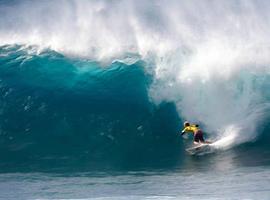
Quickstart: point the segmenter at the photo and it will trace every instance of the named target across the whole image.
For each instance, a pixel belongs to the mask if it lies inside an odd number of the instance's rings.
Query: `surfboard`
[[[194,146],[186,149],[187,152],[192,155],[199,155],[204,154],[211,151],[211,144],[200,144],[195,146]]]

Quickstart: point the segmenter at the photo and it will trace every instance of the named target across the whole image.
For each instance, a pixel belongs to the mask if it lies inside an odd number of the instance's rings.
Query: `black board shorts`
[[[204,142],[203,133],[201,130],[197,130],[194,134],[194,141],[197,142]]]

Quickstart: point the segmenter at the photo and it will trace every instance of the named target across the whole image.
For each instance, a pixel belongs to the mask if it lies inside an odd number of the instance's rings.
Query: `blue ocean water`
[[[1,155],[3,162],[1,168],[2,170],[15,168],[29,161],[32,167],[50,164],[56,160],[63,162],[74,162],[79,163],[83,160],[95,168],[95,162],[113,163],[117,161],[117,165],[123,161],[123,165],[140,164],[140,160],[147,162],[153,162],[148,160],[150,156],[159,162],[160,155],[167,160],[170,154],[173,163],[178,156],[179,144],[177,133],[179,127],[179,118],[173,104],[168,102],[157,107],[148,100],[147,90],[152,78],[144,71],[143,62],[139,61],[131,65],[115,62],[108,66],[102,67],[93,61],[69,59],[55,52],[46,51],[36,56],[29,56],[26,49],[20,51],[20,46],[3,46],[1,53],[9,55],[1,57],[1,104],[2,108],[1,117],[3,122],[1,136]],[[156,153],[161,154],[156,158]],[[27,167],[22,169],[28,171]]]
[[[19,195],[19,199],[121,199],[269,199],[269,175],[268,170],[263,167],[257,168],[239,168],[227,171],[218,171],[212,172],[208,170],[201,172],[176,171],[172,172],[144,172],[146,171],[135,172],[131,171],[124,174],[117,174],[111,175],[107,174],[89,173],[73,174],[71,176],[60,174],[43,174],[39,173],[23,174],[3,174],[0,176],[2,192],[0,197],[4,199],[17,199]],[[16,193],[9,192],[14,189]]]
[[[216,2],[173,1],[169,3],[162,1],[119,1],[43,1],[0,1],[0,199],[255,199],[266,200],[270,198],[270,181],[269,112],[270,108],[269,41],[268,17],[270,8],[269,3],[262,1],[247,1],[243,2],[225,1]],[[185,120],[200,124],[206,138],[215,142],[212,151],[202,155],[190,155],[184,150],[192,145],[192,136],[181,137],[179,133]]]
[[[46,50],[38,55],[28,53],[33,47],[12,46],[7,45],[1,47],[1,55],[0,59],[1,67],[1,145],[0,149],[1,161],[1,171],[0,180],[1,198],[6,199],[142,199],[255,199],[269,199],[269,185],[270,153],[267,127],[256,141],[245,143],[228,150],[218,151],[208,155],[200,156],[191,156],[184,151],[188,144],[179,135],[182,120],[172,102],[167,102],[157,105],[150,101],[147,91],[152,81],[151,75],[144,70],[145,64],[142,60],[129,65],[117,61],[105,67],[94,61],[69,58],[50,50]]]

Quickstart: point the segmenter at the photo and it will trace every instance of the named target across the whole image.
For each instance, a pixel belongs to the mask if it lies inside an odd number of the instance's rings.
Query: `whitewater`
[[[270,152],[269,144],[270,78],[270,3],[262,0],[225,1],[162,1],[122,0],[118,1],[92,0],[61,0],[57,1],[1,0],[0,6],[0,198],[7,199],[98,199],[270,199],[269,176]],[[192,145],[192,136],[185,138],[179,135],[186,120],[200,125],[207,139],[214,142],[211,152],[198,156],[190,156],[184,150]],[[218,185],[224,189],[217,192]],[[19,193],[13,193],[14,186]]]

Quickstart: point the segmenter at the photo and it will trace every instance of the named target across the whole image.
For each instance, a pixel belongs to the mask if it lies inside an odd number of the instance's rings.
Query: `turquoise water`
[[[98,63],[86,60],[70,59],[49,50],[45,51],[38,55],[29,55],[26,51],[34,47],[24,48],[17,46],[2,46],[0,59],[1,67],[0,71],[1,87],[1,141],[0,153],[1,157],[0,182],[1,199],[258,199],[265,200],[270,198],[269,176],[270,156],[268,129],[266,124],[261,135],[257,140],[239,145],[227,150],[218,150],[202,156],[191,156],[185,152],[185,148],[189,147],[191,140],[184,141],[178,134],[180,128],[181,118],[177,113],[175,105],[171,102],[165,102],[157,106],[149,100],[147,91],[152,81],[151,75],[144,70],[145,63],[140,61],[130,65],[118,62],[102,68]]]
[[[270,4],[263,1],[221,1],[217,3],[208,0],[203,3],[191,1],[173,1],[169,3],[162,1],[118,1],[52,1],[36,2],[28,0],[22,1],[0,1],[0,199],[159,199],[239,199],[266,200],[270,199],[270,175],[269,118],[270,103],[269,46],[269,17]],[[206,139],[214,141],[213,149],[205,154],[191,156],[184,150],[192,145],[192,136],[181,137],[182,122],[187,120],[199,124]]]

